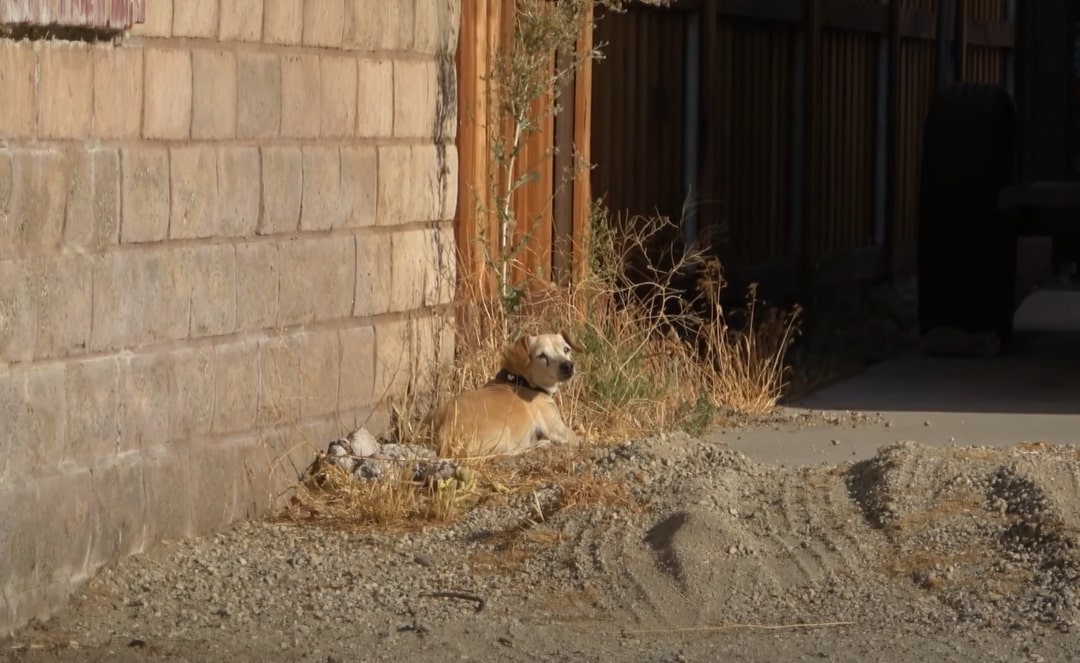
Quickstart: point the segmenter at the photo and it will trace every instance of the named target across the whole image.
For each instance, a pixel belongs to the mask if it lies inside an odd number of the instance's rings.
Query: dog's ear
[[[584,348],[578,344],[571,334],[565,329],[559,333],[574,352],[580,352],[584,350]]]
[[[503,368],[511,373],[520,374],[525,371],[529,364],[531,359],[529,347],[529,337],[523,336],[520,340],[506,347],[503,354]]]

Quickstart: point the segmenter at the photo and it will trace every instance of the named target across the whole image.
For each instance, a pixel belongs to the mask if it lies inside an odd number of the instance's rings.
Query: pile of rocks
[[[452,478],[458,470],[458,465],[449,459],[439,458],[435,452],[419,445],[401,444],[386,440],[381,441],[364,428],[359,428],[346,437],[331,441],[325,453],[318,454],[313,468],[325,463],[341,469],[358,481],[378,481],[387,478],[394,480],[411,476],[411,480],[424,483]]]

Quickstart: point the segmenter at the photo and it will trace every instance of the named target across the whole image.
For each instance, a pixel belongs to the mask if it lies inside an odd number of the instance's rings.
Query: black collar
[[[510,372],[506,369],[501,369],[495,377],[495,382],[505,383],[525,388],[546,394],[550,396],[553,395],[551,391],[535,386],[522,376]]]

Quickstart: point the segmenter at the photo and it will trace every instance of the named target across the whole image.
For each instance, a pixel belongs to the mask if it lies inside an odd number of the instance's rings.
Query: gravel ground
[[[84,587],[67,611],[45,624],[32,625],[1,646],[0,661],[280,661],[471,660],[546,661],[815,660],[1080,661],[1080,551],[1080,451],[1039,445],[1003,450],[981,448],[937,449],[906,442],[884,449],[871,461],[837,466],[786,468],[756,464],[721,445],[672,434],[592,453],[597,474],[627,488],[628,502],[569,506],[557,486],[541,486],[534,493],[488,499],[455,524],[395,532],[273,521],[245,524],[215,536],[165,545],[109,568]]]

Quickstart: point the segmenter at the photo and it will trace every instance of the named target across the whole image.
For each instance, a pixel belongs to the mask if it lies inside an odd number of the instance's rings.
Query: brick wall
[[[452,218],[457,196],[454,67],[460,0],[146,0],[146,19],[117,42],[0,39],[0,505],[0,632],[57,608],[80,582],[105,563],[165,539],[203,533],[266,510],[275,492],[329,439],[378,414],[383,397],[405,389],[417,365],[432,366],[452,349],[438,314],[452,293]]]

